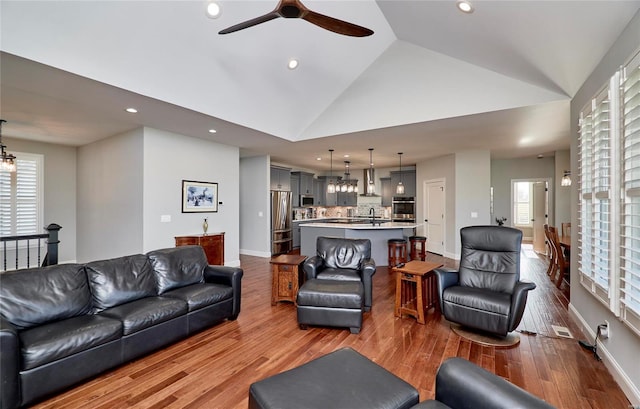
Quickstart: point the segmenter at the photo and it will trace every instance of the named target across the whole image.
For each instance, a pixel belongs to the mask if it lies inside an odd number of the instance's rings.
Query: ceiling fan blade
[[[221,30],[218,34],[226,34],[234,32],[254,26],[274,19],[280,17],[276,10],[259,17],[239,23],[225,29]]]
[[[374,32],[367,28],[331,17],[309,10],[301,17],[305,20],[322,28],[344,35],[358,37],[363,37],[372,35]]]

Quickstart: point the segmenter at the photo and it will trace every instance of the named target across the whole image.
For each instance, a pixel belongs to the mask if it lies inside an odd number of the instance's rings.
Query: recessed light
[[[465,13],[469,14],[473,13],[474,9],[473,5],[469,2],[465,0],[461,0],[456,3],[456,4],[459,10]]]
[[[138,111],[138,110],[132,107],[128,107],[130,108],[126,108],[125,111],[129,113],[137,113]]]
[[[207,16],[214,19],[219,17],[221,13],[221,8],[219,4],[215,1],[208,1],[206,4],[205,12]]]
[[[323,159],[321,157],[317,157],[316,159],[317,161],[321,161]]]
[[[290,59],[288,63],[288,68],[291,70],[293,70],[297,68],[299,64],[299,61],[296,59]]]
[[[218,132],[217,131],[216,129],[209,129],[208,132],[213,134],[214,133]]]
[[[344,157],[344,158],[348,158],[351,156],[349,154],[345,154]]]

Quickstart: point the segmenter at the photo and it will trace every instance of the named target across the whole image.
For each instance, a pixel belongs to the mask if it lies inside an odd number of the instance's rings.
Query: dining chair
[[[571,223],[569,222],[563,222],[565,223],[561,223],[561,235],[564,236],[571,236]]]
[[[556,227],[550,225],[549,231],[555,251],[554,250],[555,262],[555,273],[551,277],[552,281],[554,281],[557,288],[561,287],[563,279],[569,276],[569,264],[566,259],[562,248],[559,241],[558,231]]]
[[[556,269],[555,252],[555,248],[552,242],[552,238],[551,238],[548,224],[544,224],[543,229],[544,227],[545,240],[547,248],[547,254],[549,259],[549,263],[547,271],[546,270],[547,275],[551,277]]]

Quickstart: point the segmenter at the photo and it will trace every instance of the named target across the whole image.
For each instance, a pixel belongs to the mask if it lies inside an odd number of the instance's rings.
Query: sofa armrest
[[[512,331],[516,329],[522,318],[525,309],[528,292],[536,288],[536,284],[532,282],[519,281],[515,286],[512,294],[510,312],[511,310],[508,327],[508,331]]]
[[[372,304],[372,289],[373,285],[372,278],[376,271],[376,266],[374,260],[370,258],[363,260],[361,267],[361,278],[365,290],[364,293],[364,303],[365,311],[370,311]]]
[[[241,302],[241,280],[243,276],[243,272],[242,268],[222,266],[214,266],[210,265],[205,267],[204,272],[204,276],[205,282],[221,284],[231,286],[233,290],[233,309],[231,319],[236,319],[240,312]]]
[[[306,280],[315,279],[317,275],[321,270],[324,265],[324,260],[318,255],[307,258],[303,264],[303,272],[304,270]]]
[[[4,318],[0,317],[0,408],[18,408],[21,401],[19,378],[19,368],[21,360],[20,344],[17,329]]]
[[[452,286],[457,284],[459,281],[459,276],[458,271],[452,269],[442,268],[433,269],[437,280],[438,301],[441,313],[444,311],[443,299],[442,295],[445,289]]]
[[[507,409],[518,408],[541,409],[554,409],[551,405],[517,386],[490,372],[462,358],[455,357],[447,360],[441,365],[436,376],[436,400],[454,409]]]

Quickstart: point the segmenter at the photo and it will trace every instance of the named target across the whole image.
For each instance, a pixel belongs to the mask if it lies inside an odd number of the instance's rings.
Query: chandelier
[[[13,155],[6,152],[6,146],[2,142],[2,124],[7,121],[0,119],[0,140],[1,158],[1,162],[0,169],[5,171],[12,172],[16,172],[16,157]]]

